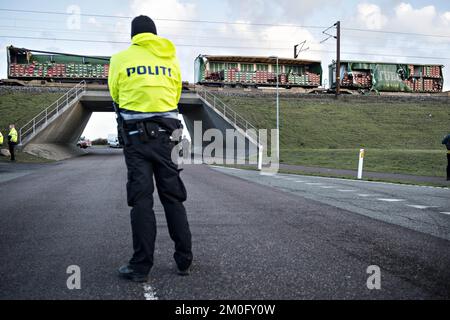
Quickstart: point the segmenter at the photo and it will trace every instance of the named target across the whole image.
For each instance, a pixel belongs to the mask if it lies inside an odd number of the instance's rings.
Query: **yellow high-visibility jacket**
[[[179,100],[181,96],[182,84],[179,62],[176,56],[176,50],[174,44],[170,41],[166,39],[150,33],[142,33],[132,37],[132,44],[128,49],[116,54],[111,57],[108,81],[109,89],[113,100],[123,109],[140,112],[165,112],[177,110]]]
[[[14,128],[10,129],[10,131],[8,135],[10,137],[10,141],[14,143],[17,143],[18,139],[18,135],[16,130],[17,129]]]
[[[2,145],[4,141],[4,139],[2,134],[0,131],[0,145]]]

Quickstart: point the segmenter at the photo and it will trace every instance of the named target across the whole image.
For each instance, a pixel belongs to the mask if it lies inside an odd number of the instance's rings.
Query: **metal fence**
[[[244,118],[236,112],[226,104],[218,97],[205,89],[197,92],[199,96],[212,106],[213,109],[233,124],[233,126],[242,130],[249,136],[256,141],[258,141],[258,132],[257,128]]]
[[[86,88],[86,81],[81,81],[48,107],[37,115],[26,124],[20,128],[19,133],[19,142],[21,145],[25,142],[30,139],[41,129],[51,122],[56,118],[74,101],[78,99],[81,94],[85,92]]]

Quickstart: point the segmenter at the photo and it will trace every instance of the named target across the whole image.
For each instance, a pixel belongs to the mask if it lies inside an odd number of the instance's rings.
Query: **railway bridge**
[[[20,129],[20,144],[24,151],[45,158],[55,160],[62,160],[76,156],[86,152],[77,148],[76,143],[86,127],[93,112],[114,112],[111,97],[106,87],[102,90],[93,90],[88,88],[85,83],[81,82]],[[252,133],[252,129],[256,131],[255,127],[236,113],[217,97],[208,91],[183,91],[179,104],[179,110],[183,117],[191,137],[200,133],[203,138],[209,129],[218,129],[222,134],[223,140],[222,145],[224,155],[233,153],[236,157],[243,154],[246,160],[257,157],[257,135]],[[226,132],[231,129],[245,144],[240,145],[236,143],[231,146],[226,143]],[[209,137],[209,142],[202,139],[200,143],[194,145],[193,153],[203,154],[203,151],[214,138]]]

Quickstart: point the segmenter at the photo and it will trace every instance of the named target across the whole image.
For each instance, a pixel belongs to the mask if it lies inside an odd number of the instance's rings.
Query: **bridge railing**
[[[86,88],[86,81],[81,81],[48,107],[37,115],[22,127],[19,130],[19,144],[23,144],[25,140],[35,135],[38,131],[40,129],[50,122],[54,120],[72,102],[77,99],[81,94],[85,92]]]
[[[256,141],[258,141],[258,133],[257,128],[244,118],[226,104],[217,96],[210,92],[205,89],[197,92],[201,98],[202,98],[212,106],[215,111],[222,115],[226,119],[231,122],[234,126],[242,130],[252,138]]]

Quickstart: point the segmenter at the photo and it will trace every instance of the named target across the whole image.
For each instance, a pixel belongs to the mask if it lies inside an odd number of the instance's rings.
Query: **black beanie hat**
[[[157,31],[156,26],[153,20],[147,16],[142,15],[134,18],[132,22],[131,31],[131,38],[132,38],[136,35],[142,33],[152,33],[156,35],[157,35]]]

